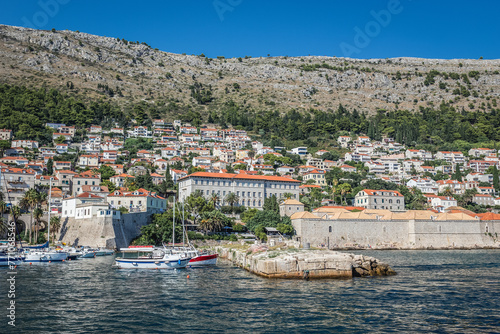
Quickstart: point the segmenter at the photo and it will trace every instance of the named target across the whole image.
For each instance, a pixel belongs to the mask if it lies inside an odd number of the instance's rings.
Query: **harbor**
[[[50,263],[35,263],[31,266],[18,266],[16,280],[17,332],[26,334],[50,332],[64,332],[71,328],[74,333],[105,333],[146,332],[150,333],[223,332],[243,333],[248,332],[282,333],[327,332],[361,333],[394,331],[405,332],[445,332],[449,333],[480,332],[496,332],[500,319],[498,295],[500,291],[497,278],[500,274],[499,250],[388,251],[350,251],[355,254],[373,257],[389,264],[399,274],[394,276],[346,279],[306,280],[282,280],[260,277],[238,267],[225,259],[220,259],[217,266],[174,270],[133,270],[112,268],[114,257],[106,256],[93,259]],[[0,289],[2,296],[7,295],[7,285],[1,284]],[[0,307],[7,307],[7,299],[1,298]],[[1,275],[7,275],[7,268],[0,268]]]

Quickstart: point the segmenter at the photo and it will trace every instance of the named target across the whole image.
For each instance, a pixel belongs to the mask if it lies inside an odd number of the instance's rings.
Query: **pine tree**
[[[48,175],[52,175],[53,173],[53,159],[50,158],[47,162],[47,171]]]
[[[165,179],[164,181],[167,189],[173,189],[174,187],[174,183],[172,179],[172,177],[170,173],[170,167],[167,163],[167,168],[165,174]]]
[[[497,190],[497,193],[500,189],[499,178],[499,172],[495,164],[493,167],[493,186],[496,192]]]

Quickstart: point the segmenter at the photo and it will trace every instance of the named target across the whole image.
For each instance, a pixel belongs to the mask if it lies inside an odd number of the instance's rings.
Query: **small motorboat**
[[[80,250],[75,249],[77,248],[71,247],[66,247],[65,246],[64,251],[68,252],[68,260],[75,260],[83,255],[83,252]]]
[[[50,262],[65,261],[68,257],[68,253],[63,251],[57,250],[32,250],[26,252],[25,255],[24,262]]]
[[[204,251],[200,252],[196,250],[196,256],[193,257],[190,261],[188,265],[190,267],[198,267],[216,265],[217,261],[218,255],[217,253],[212,253],[208,251]]]
[[[115,259],[115,267],[122,269],[177,269],[186,268],[186,267],[191,259],[186,252],[178,252],[174,253],[171,249],[161,248],[126,248],[119,250],[122,252],[122,256]],[[131,256],[131,252],[134,256]]]
[[[114,254],[114,250],[107,249],[103,248],[100,248],[96,250],[96,256],[107,256],[112,255]]]
[[[81,252],[82,253],[79,258],[95,258],[96,256],[96,250],[86,247],[88,248],[83,248]]]

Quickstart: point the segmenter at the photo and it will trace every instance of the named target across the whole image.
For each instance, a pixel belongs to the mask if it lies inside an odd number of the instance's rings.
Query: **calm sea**
[[[7,269],[0,269],[1,333],[222,333],[360,333],[375,332],[474,333],[500,333],[500,250],[475,250],[471,251],[364,251],[360,253],[376,257],[392,265],[399,275],[393,277],[359,278],[347,280],[295,281],[262,279],[223,261],[213,268],[161,271],[119,270],[112,268],[113,257],[105,257],[60,263],[19,266],[16,281],[16,329],[7,326]]]

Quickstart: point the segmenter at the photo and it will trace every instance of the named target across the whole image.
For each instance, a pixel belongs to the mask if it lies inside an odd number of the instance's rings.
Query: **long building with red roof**
[[[264,199],[275,195],[278,199],[283,198],[285,193],[291,194],[293,198],[299,198],[299,191],[300,181],[284,177],[267,175],[251,175],[246,173],[238,174],[220,173],[196,172],[179,180],[179,195],[181,203],[190,195],[199,190],[205,198],[209,198],[214,194],[218,194],[221,205],[227,205],[226,196],[230,193],[234,193],[239,197],[238,205],[253,208],[262,209],[264,203]]]

